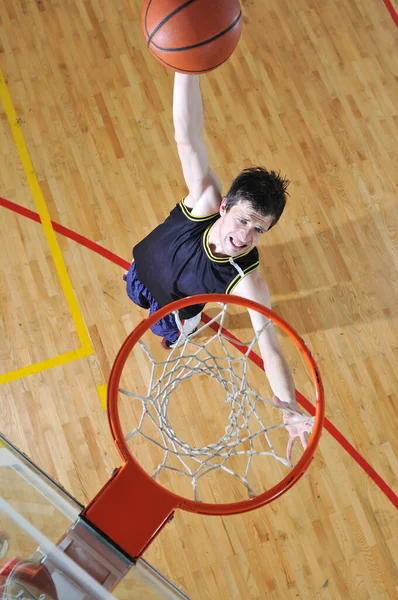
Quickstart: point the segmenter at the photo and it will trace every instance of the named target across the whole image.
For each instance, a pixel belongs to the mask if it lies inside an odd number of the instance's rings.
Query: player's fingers
[[[301,433],[300,436],[301,443],[304,449],[305,450],[308,446],[309,435],[308,432],[305,431]]]
[[[297,436],[295,436],[289,437],[289,438],[287,446],[286,457],[289,462],[291,462],[293,447],[297,438],[295,437]]]

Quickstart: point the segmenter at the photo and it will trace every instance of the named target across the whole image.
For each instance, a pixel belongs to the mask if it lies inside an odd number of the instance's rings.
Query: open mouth
[[[242,250],[242,249],[246,248],[247,244],[243,244],[238,242],[234,242],[233,238],[231,237],[230,236],[229,240],[232,246],[238,250]]]

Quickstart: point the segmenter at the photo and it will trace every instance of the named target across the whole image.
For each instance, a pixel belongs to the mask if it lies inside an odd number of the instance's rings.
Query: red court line
[[[124,268],[129,268],[131,263],[128,262],[92,241],[73,231],[53,221],[51,221],[54,231],[63,235],[99,254],[116,264]],[[38,223],[41,222],[40,216],[33,211],[1,197],[0,198],[0,205],[12,211],[28,218]]]
[[[391,16],[396,26],[398,27],[398,15],[391,1],[392,0],[383,0],[385,5]]]
[[[326,417],[323,426],[341,446],[367,474],[397,509],[398,507],[398,497],[390,487],[365,459],[364,459],[354,447]],[[131,263],[125,260],[104,248],[98,244],[67,228],[55,222],[51,221],[53,227],[55,231],[84,246],[125,269],[129,268]],[[12,211],[28,218],[36,222],[40,222],[40,218],[38,214],[15,203],[0,197],[0,205]],[[298,402],[312,415],[316,414],[314,407],[301,393],[297,391]],[[260,356],[253,352],[248,355],[256,365],[263,370],[263,362]],[[239,342],[238,338],[229,332],[227,332],[228,336]],[[244,353],[247,348],[238,345],[236,347]],[[208,316],[203,313],[203,321],[207,322],[210,320]]]

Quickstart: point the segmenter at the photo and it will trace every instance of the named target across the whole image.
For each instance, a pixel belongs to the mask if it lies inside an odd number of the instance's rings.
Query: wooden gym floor
[[[211,518],[179,513],[147,551],[146,558],[195,599],[392,599],[398,595],[397,539],[398,412],[397,235],[397,6],[395,0],[316,1],[242,0],[244,31],[238,50],[225,66],[201,79],[206,115],[206,139],[211,163],[226,188],[238,170],[257,163],[280,171],[291,179],[289,204],[279,225],[266,235],[260,250],[264,274],[271,290],[274,308],[302,334],[318,362],[325,383],[328,423],[310,472],[288,493],[266,508],[239,517]],[[0,55],[1,77],[0,140],[1,252],[0,256],[1,332],[1,431],[84,504],[95,495],[119,461],[110,435],[103,405],[107,379],[118,347],[143,315],[127,298],[121,276],[134,244],[167,216],[174,203],[184,197],[185,189],[174,143],[171,113],[172,77],[146,50],[140,31],[140,2],[95,0],[0,0]]]

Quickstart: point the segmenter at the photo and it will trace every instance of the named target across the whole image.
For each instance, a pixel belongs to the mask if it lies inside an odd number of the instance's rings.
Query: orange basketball
[[[242,17],[239,0],[144,0],[141,17],[142,28],[147,46],[157,59],[165,66],[175,71],[192,74],[200,74],[211,70],[219,66],[229,58],[237,46],[242,31]]]

